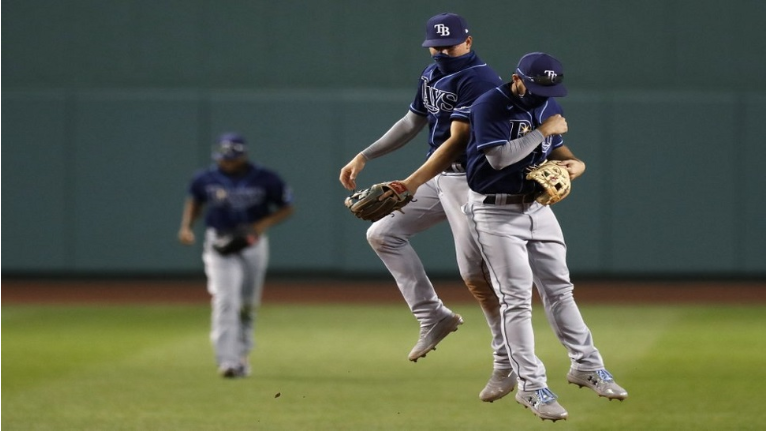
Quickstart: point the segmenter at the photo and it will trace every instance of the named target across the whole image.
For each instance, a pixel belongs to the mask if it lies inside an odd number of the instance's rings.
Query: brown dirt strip
[[[107,303],[205,303],[209,301],[204,279],[167,280],[163,279],[111,279],[99,280],[3,279],[0,289],[2,304],[31,303],[61,303],[72,304]],[[671,281],[611,280],[583,281],[575,280],[575,298],[580,303],[667,304],[694,303],[765,304],[765,280],[705,281]],[[316,280],[305,279],[297,280],[267,278],[263,301],[267,303],[404,303],[393,281],[371,280],[330,280],[325,278]],[[474,299],[460,282],[436,280],[434,284],[439,295],[446,302],[470,302]]]

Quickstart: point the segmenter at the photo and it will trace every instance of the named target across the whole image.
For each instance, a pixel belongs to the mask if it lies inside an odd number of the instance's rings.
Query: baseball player
[[[516,382],[502,338],[499,302],[488,281],[480,253],[469,232],[465,217],[461,211],[468,192],[465,171],[465,155],[458,155],[449,161],[442,172],[423,186],[403,213],[397,212],[373,223],[367,232],[368,242],[393,276],[404,298],[420,325],[419,338],[407,357],[414,362],[436,348],[437,344],[462,323],[462,317],[445,306],[438,296],[409,240],[414,235],[446,220],[449,224],[453,235],[460,275],[481,306],[492,334],[491,344],[494,354],[494,367],[489,380],[479,395],[481,400],[491,402],[505,396],[514,389]],[[422,71],[415,97],[406,115],[394,124],[383,136],[352,159],[340,172],[340,182],[349,190],[356,188],[356,178],[367,162],[393,151],[408,143],[428,124],[428,158],[441,146],[468,142],[468,120],[469,108],[477,97],[500,84],[502,79],[471,50],[473,41],[466,22],[460,15],[443,12],[429,19],[426,26],[426,37],[421,46],[427,47],[434,61]]]
[[[291,190],[277,174],[257,164],[250,162],[247,155],[245,138],[235,133],[226,133],[217,140],[213,153],[214,165],[195,174],[189,187],[189,195],[185,203],[178,238],[182,244],[190,245],[196,242],[192,227],[206,205],[205,226],[205,238],[202,257],[208,282],[207,288],[212,297],[211,339],[220,376],[228,378],[245,377],[251,372],[247,356],[254,346],[253,329],[257,310],[260,305],[263,285],[269,258],[267,230],[272,226],[283,221],[293,213]],[[244,230],[248,231],[247,241],[241,250],[229,250],[226,245],[219,247],[221,242]]]
[[[520,384],[515,399],[542,419],[558,420],[567,418],[568,413],[557,401],[557,396],[548,388],[545,367],[535,354],[531,314],[532,285],[536,286],[544,306],[548,321],[560,341],[567,349],[572,364],[566,379],[571,383],[592,388],[599,396],[622,400],[628,397],[628,392],[618,385],[609,373],[573,298],[573,288],[566,263],[566,247],[561,229],[551,208],[535,201],[537,183],[525,179],[527,168],[548,159],[560,161],[574,180],[584,172],[586,166],[564,145],[562,135],[568,130],[562,109],[553,97],[565,97],[563,66],[557,59],[545,53],[535,52],[521,57],[511,81],[477,98],[470,113],[471,135],[467,150],[467,176],[470,189],[468,202],[464,208],[472,234],[479,245],[493,284],[500,298],[504,327],[503,336]]]

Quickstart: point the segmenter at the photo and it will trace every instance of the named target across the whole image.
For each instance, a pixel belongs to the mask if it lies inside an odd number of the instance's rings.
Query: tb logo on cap
[[[434,25],[434,29],[435,28],[437,33],[441,36],[448,36],[450,35],[450,31],[448,27],[446,25],[442,24],[438,24]]]
[[[551,81],[555,80],[557,76],[557,74],[555,71],[551,70],[545,70],[544,73]]]

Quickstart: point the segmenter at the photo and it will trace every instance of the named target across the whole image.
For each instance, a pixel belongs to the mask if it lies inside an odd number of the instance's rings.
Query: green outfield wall
[[[346,193],[337,180],[340,167],[408,111],[421,69],[432,60],[420,44],[426,19],[437,13],[450,10],[468,18],[476,52],[507,79],[524,53],[543,50],[563,60],[570,95],[561,101],[570,129],[564,141],[588,166],[568,199],[555,207],[567,240],[572,273],[610,276],[699,275],[765,276],[765,1],[734,0],[726,4],[711,0],[576,1],[554,0],[544,2],[448,1],[187,1],[4,0],[2,20],[2,266],[3,274],[180,274],[201,272],[200,247],[182,248],[175,240],[187,184],[193,172],[209,163],[209,146],[217,134],[235,129],[250,139],[254,159],[280,172],[295,190],[297,214],[272,232],[272,271],[288,273],[317,272],[384,275],[386,270],[365,242],[366,223],[351,216],[341,203]],[[369,163],[359,180],[360,184],[404,177],[422,162],[426,148],[423,134],[400,151]],[[428,269],[435,274],[457,273],[448,226],[440,226],[413,239]]]

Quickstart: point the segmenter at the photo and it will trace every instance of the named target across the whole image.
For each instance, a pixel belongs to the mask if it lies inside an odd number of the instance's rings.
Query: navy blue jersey
[[[293,198],[291,190],[277,174],[256,164],[248,163],[246,171],[240,175],[226,174],[214,165],[195,174],[189,186],[189,192],[196,202],[207,205],[205,220],[206,226],[214,228],[220,232],[229,231],[243,224],[255,222],[267,216],[279,208],[291,203]]]
[[[522,160],[501,170],[496,170],[491,167],[482,150],[502,145],[509,141],[521,137],[540,126],[549,117],[556,114],[563,114],[562,108],[554,98],[549,98],[541,105],[532,109],[524,107],[511,92],[510,85],[507,83],[479,97],[472,107],[470,117],[471,121],[471,136],[467,149],[467,179],[471,189],[482,194],[525,194],[535,191],[536,182],[525,179],[527,167],[542,163],[554,149],[563,145],[562,135],[553,135],[548,137]]]
[[[480,59],[474,52],[466,54],[466,61],[458,72],[446,74],[439,69],[435,62],[424,69],[419,80],[418,91],[410,107],[411,111],[418,115],[427,117],[429,125],[428,143],[430,147],[426,157],[431,155],[440,145],[450,137],[450,125],[453,120],[459,120],[469,122],[470,107],[479,96],[501,84],[502,80],[497,73]],[[463,154],[458,161],[464,164],[466,158]]]

